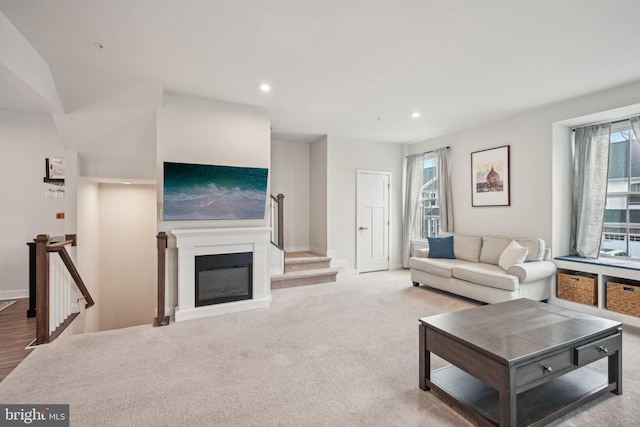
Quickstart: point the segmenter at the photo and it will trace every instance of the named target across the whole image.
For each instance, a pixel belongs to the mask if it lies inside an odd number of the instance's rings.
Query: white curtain
[[[610,131],[611,123],[606,123],[576,129],[575,138],[572,211],[571,228],[570,254],[588,258],[597,258],[600,249],[606,202]]]
[[[446,147],[434,150],[438,188],[438,194],[440,210],[440,231],[445,232],[454,232],[453,206],[453,200],[450,179],[451,175],[450,170],[450,149]]]
[[[424,163],[424,154],[408,155],[406,161],[406,170],[405,195],[403,219],[402,248],[402,264],[404,268],[409,268],[409,261],[411,249],[411,240],[415,227],[420,195],[420,190],[423,183]]]

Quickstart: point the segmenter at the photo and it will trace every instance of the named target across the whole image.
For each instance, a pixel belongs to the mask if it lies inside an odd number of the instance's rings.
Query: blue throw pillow
[[[434,237],[428,237],[429,251],[429,258],[438,258],[455,259],[453,247],[453,236],[446,237],[442,237],[438,238]]]

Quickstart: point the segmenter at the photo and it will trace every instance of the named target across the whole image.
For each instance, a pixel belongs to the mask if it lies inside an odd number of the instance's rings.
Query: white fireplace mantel
[[[262,227],[249,227],[245,228],[221,228],[172,230],[171,232],[176,238],[176,245],[178,249],[178,306],[175,311],[175,321],[180,321],[227,313],[269,307],[271,300],[268,254],[270,233],[270,228]],[[252,299],[197,307],[195,305],[195,257],[202,255],[211,255],[232,253],[253,252],[253,292]]]

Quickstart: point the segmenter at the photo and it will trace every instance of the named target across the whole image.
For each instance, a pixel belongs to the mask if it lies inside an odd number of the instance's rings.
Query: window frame
[[[626,120],[616,124],[612,127],[610,135],[610,164],[607,179],[607,190],[605,210],[605,219],[601,239],[601,247],[599,256],[604,258],[613,257],[640,261],[640,255],[632,256],[636,251],[631,251],[631,243],[640,241],[640,223],[631,222],[633,218],[631,211],[640,211],[640,176],[634,178],[633,173],[632,144],[640,144],[636,139],[630,123]],[[624,156],[626,161],[626,174],[620,178],[616,172],[615,178],[610,178],[611,172],[611,158],[614,144],[624,143],[626,147]],[[607,212],[615,210],[623,211],[625,221],[607,221]],[[622,140],[613,141],[614,135],[621,135],[626,133],[627,137]],[[640,162],[640,150],[636,150],[636,156]],[[624,242],[624,248],[617,247],[620,241]],[[617,187],[624,187],[624,191],[614,189]],[[614,247],[606,247],[607,243],[616,245]],[[635,233],[631,232],[635,229],[639,231]]]
[[[439,191],[437,172],[437,165],[435,161],[435,156],[432,152],[425,156],[423,167],[423,182],[419,194],[419,199],[417,203],[418,214],[416,220],[417,224],[415,236],[414,240],[422,240],[426,241],[428,237],[436,237],[441,233],[440,218]],[[426,182],[424,182],[425,175],[424,171],[431,162],[434,173],[432,178]],[[429,197],[425,197],[425,193],[431,186],[435,187],[429,191]],[[433,214],[433,209],[437,209],[437,214]],[[425,203],[431,203],[426,207]],[[427,211],[431,212],[427,215]]]

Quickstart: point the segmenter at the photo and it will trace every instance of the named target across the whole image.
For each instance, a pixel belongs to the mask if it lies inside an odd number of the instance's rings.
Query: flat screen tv
[[[262,168],[223,166],[164,162],[164,220],[231,220],[264,219],[266,206],[268,169]]]

